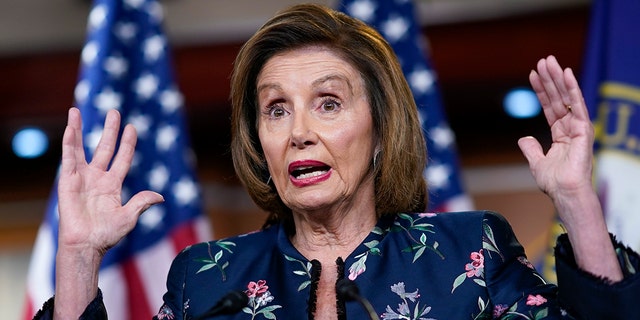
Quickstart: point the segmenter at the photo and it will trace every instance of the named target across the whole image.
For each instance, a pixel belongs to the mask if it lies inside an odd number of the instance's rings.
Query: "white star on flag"
[[[143,75],[135,81],[134,90],[140,97],[144,99],[148,99],[152,97],[157,91],[159,82],[157,77],[150,73],[148,73]]]
[[[149,174],[149,178],[148,182],[151,189],[157,192],[161,192],[165,187],[169,179],[169,172],[166,166],[160,164],[156,164]]]
[[[99,48],[98,44],[94,42],[91,42],[86,44],[84,48],[82,49],[81,56],[82,63],[86,65],[90,65],[94,62],[98,55],[99,49]]]
[[[186,177],[182,177],[173,187],[173,193],[175,197],[177,202],[182,205],[186,205],[190,204],[194,200],[195,200],[198,194],[198,189],[194,182],[190,179]]]
[[[145,58],[148,62],[152,62],[158,59],[162,54],[164,50],[165,44],[165,40],[159,35],[155,35],[148,38],[144,41],[143,48]]]
[[[426,93],[431,90],[435,82],[435,78],[433,73],[425,69],[415,70],[409,75],[408,79],[414,94],[422,94]]]
[[[96,95],[94,103],[97,109],[106,114],[107,111],[113,109],[119,109],[122,103],[122,97],[120,93],[115,92],[110,88],[106,88]]]
[[[87,80],[83,79],[83,80],[79,81],[74,90],[74,99],[75,99],[77,103],[84,103],[88,96],[90,92],[90,84]]]
[[[441,149],[445,149],[451,147],[455,140],[453,132],[446,124],[442,124],[438,126],[431,129],[429,133],[431,138],[434,142],[437,147]]]
[[[146,231],[153,230],[159,228],[162,224],[162,220],[164,216],[164,210],[159,206],[153,206],[148,209],[139,217],[138,222],[143,226]]]
[[[363,21],[368,22],[373,18],[376,8],[374,3],[370,1],[366,0],[361,0],[357,1],[354,1],[348,8],[350,15],[359,19]]]
[[[183,105],[184,101],[183,96],[176,90],[171,89],[161,92],[159,102],[162,106],[162,109],[165,114],[171,114],[177,110]]]
[[[142,138],[146,138],[147,135],[149,131],[149,129],[152,123],[152,121],[151,117],[147,115],[143,115],[138,113],[139,114],[134,114],[129,117],[128,122],[134,126],[139,137]]]
[[[124,75],[128,68],[127,60],[121,57],[115,56],[111,56],[106,59],[104,64],[104,68],[109,74],[115,78],[120,78]]]
[[[132,40],[135,36],[137,32],[137,27],[133,23],[123,22],[118,22],[114,27],[114,32],[117,37],[124,43],[126,43]]]
[[[451,172],[451,170],[448,165],[430,163],[425,170],[427,172],[425,173],[428,184],[430,188],[439,189],[445,188],[448,185]]]
[[[102,27],[106,19],[107,15],[107,8],[103,5],[97,5],[97,6],[93,8],[90,12],[88,19],[88,27],[91,29],[96,29]]]
[[[174,127],[169,125],[164,125],[157,130],[156,144],[157,148],[161,151],[168,151],[172,147],[176,140],[178,134],[178,130]]]
[[[102,135],[103,129],[103,128],[97,125],[93,127],[92,131],[88,133],[85,137],[84,142],[86,146],[90,151],[92,153],[96,148],[99,142]]]
[[[387,41],[391,42],[395,42],[401,39],[406,33],[409,27],[409,25],[406,19],[402,17],[395,17],[386,21],[382,26],[382,31]]]

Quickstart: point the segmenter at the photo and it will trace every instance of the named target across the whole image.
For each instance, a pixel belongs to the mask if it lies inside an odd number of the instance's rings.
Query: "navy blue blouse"
[[[574,319],[561,305],[560,301],[568,301],[568,307],[580,318],[608,319],[627,318],[635,313],[640,290],[640,279],[635,272],[640,266],[638,255],[613,240],[625,274],[624,281],[611,285],[576,268],[567,236],[560,237],[556,253],[561,293],[558,299],[558,287],[545,282],[527,259],[511,228],[504,218],[495,213],[483,211],[461,213],[421,214],[399,214],[381,218],[365,240],[348,257],[338,257],[338,279],[347,278],[354,281],[363,297],[371,303],[379,319]],[[248,305],[236,314],[219,316],[214,319],[313,319],[316,282],[324,271],[318,261],[309,261],[295,249],[282,225],[275,225],[258,232],[194,245],[184,249],[175,259],[169,272],[164,302],[154,319],[192,319],[207,312],[227,293],[239,290],[248,296]],[[347,302],[337,297],[337,313],[340,319],[369,319],[365,309],[355,301]],[[88,307],[80,319],[105,319],[101,293]],[[35,318],[50,319],[53,307],[53,298]]]

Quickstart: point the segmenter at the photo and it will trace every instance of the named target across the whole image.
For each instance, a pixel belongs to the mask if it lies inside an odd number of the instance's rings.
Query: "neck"
[[[358,210],[351,210],[340,212],[335,212],[327,214],[315,213],[294,214],[294,220],[296,232],[291,240],[293,244],[303,255],[309,259],[318,259],[322,264],[329,263],[334,264],[338,257],[346,258],[368,235],[375,225],[377,220],[374,204],[366,206],[359,206]]]

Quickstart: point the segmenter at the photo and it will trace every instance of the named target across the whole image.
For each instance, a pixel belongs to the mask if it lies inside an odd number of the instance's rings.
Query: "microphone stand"
[[[216,316],[221,315],[227,315],[234,314],[242,310],[247,305],[249,300],[247,296],[243,291],[236,290],[229,292],[218,301],[213,307],[203,314],[193,319],[196,320],[202,320]]]
[[[356,301],[364,308],[367,313],[370,320],[379,320],[378,316],[371,304],[367,299],[360,295],[359,290],[356,284],[352,281],[346,278],[342,278],[337,282],[336,286],[336,290],[339,297],[347,301]]]

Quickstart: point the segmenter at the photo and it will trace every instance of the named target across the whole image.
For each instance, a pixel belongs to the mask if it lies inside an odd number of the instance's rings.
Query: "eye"
[[[321,107],[323,111],[331,112],[333,111],[337,111],[340,107],[341,106],[339,102],[332,98],[325,98],[322,103],[322,105]]]
[[[283,117],[287,114],[286,110],[279,105],[277,104],[276,104],[269,107],[268,112],[270,118],[279,118]]]

